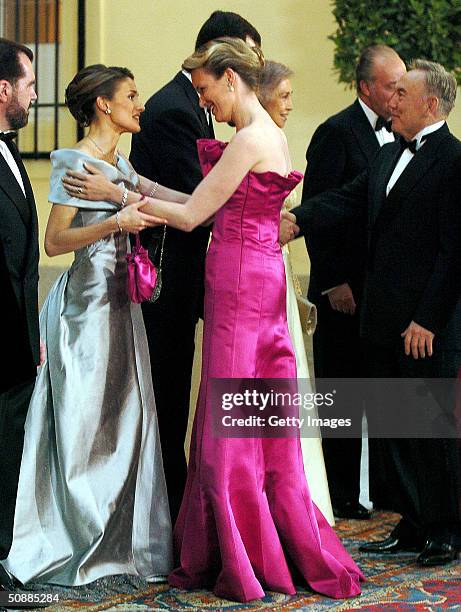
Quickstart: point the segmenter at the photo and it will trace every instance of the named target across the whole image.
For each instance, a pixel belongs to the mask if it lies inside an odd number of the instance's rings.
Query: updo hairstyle
[[[281,82],[293,76],[293,71],[284,64],[270,60],[266,60],[260,76],[260,84],[258,96],[263,106],[267,103],[270,102],[274,94],[274,92]]]
[[[183,62],[182,68],[190,72],[196,69],[201,68],[210,73],[217,79],[221,78],[227,68],[233,69],[253,92],[258,90],[261,70],[264,65],[264,58],[261,50],[257,47],[250,47],[240,39],[227,37],[223,37],[212,41],[201,47]]]
[[[111,100],[117,88],[119,82],[128,78],[133,79],[133,74],[129,69],[122,67],[106,66],[102,64],[96,64],[84,68],[78,72],[66,88],[65,97],[65,101],[69,110],[80,126],[85,127],[89,126],[96,114],[95,103],[97,97],[102,96]]]

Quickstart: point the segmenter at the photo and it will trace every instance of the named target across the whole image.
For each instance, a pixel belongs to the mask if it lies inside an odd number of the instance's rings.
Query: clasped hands
[[[283,246],[295,238],[296,238],[300,231],[299,227],[296,223],[296,218],[293,214],[286,210],[282,210],[280,217],[279,244]]]
[[[85,172],[72,171],[68,170],[62,180],[64,187],[69,196],[85,200],[96,201],[104,201],[120,203],[123,192],[123,187],[116,185],[109,180],[104,173],[89,163],[84,163]],[[140,200],[131,203],[123,208],[118,212],[118,220],[123,230],[133,233],[137,233],[146,228],[165,224],[166,220],[153,215],[144,213],[141,209],[147,202]]]

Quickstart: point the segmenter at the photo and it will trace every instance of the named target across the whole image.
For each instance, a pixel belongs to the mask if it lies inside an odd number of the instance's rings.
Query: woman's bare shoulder
[[[278,128],[274,125],[268,125],[263,122],[255,122],[238,131],[229,142],[235,146],[247,148],[254,152],[258,151],[267,147],[269,143],[280,143],[280,137],[277,133]]]

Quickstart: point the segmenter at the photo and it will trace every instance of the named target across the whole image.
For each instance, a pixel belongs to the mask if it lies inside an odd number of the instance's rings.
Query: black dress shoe
[[[457,549],[451,544],[428,539],[424,548],[417,559],[417,564],[426,567],[444,565],[457,559],[458,555]]]
[[[333,504],[333,513],[336,518],[343,518],[363,520],[367,520],[371,518],[371,512],[358,502],[349,502],[351,501],[340,504]]]
[[[388,537],[380,541],[367,542],[359,546],[359,551],[368,553],[387,554],[403,551],[408,552],[417,552],[421,551],[423,545],[416,540],[406,539],[392,533]]]

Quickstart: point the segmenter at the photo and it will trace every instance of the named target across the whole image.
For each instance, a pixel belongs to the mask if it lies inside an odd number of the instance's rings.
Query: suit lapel
[[[214,127],[211,113],[209,113],[209,138],[213,139],[215,138]]]
[[[11,143],[10,150],[17,164],[22,178],[27,200],[35,207],[35,201],[32,189],[29,178],[26,171],[25,167],[15,143]]]
[[[382,176],[386,176],[384,183],[381,187],[381,195],[384,188],[384,198],[381,199],[381,205],[375,214],[374,221],[378,222],[381,224],[394,217],[402,206],[410,193],[430,170],[437,159],[439,146],[442,140],[450,134],[449,130],[446,124],[436,131],[414,156],[408,164],[391,190],[386,199],[385,192],[387,184],[398,160],[400,151],[395,154],[390,165],[390,172],[383,171]]]
[[[416,154],[402,173],[390,192],[387,199],[391,201],[395,199],[403,200],[406,196],[428,171],[437,158],[437,151],[440,141],[450,133],[446,123],[432,135]]]
[[[38,220],[35,200],[31,184],[19,152],[15,143],[12,143],[10,150],[18,166],[23,182],[27,200],[29,207],[29,217],[30,229],[28,251],[28,262],[33,262],[38,261],[39,254],[38,249]]]
[[[368,162],[370,163],[376,154],[380,147],[374,131],[363,110],[358,100],[356,100],[353,105],[354,118],[351,125],[351,129],[356,137],[359,148],[361,149]]]
[[[31,208],[17,180],[3,156],[0,153],[0,187],[6,194],[18,211],[25,225],[29,225]],[[14,154],[15,145],[10,146],[10,150],[17,163],[21,173],[21,176],[24,178],[25,171],[22,162],[18,163],[17,158]],[[28,179],[24,184],[26,190],[26,184],[30,187]]]
[[[387,185],[394,169],[400,156],[401,150],[399,142],[391,144],[384,145],[380,154],[382,157],[378,172],[374,176],[375,183],[372,190],[373,197],[370,200],[370,225],[373,226],[383,206],[386,202],[386,191]]]
[[[208,137],[210,132],[210,128],[208,124],[205,112],[200,106],[199,101],[199,97],[190,80],[180,71],[175,77],[175,81],[182,86],[184,90],[191,103],[194,110],[204,130],[204,136]]]

